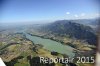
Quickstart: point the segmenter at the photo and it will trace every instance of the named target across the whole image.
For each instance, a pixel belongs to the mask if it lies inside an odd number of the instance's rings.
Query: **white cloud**
[[[100,17],[100,14],[98,13],[94,15],[98,16],[96,17]]]
[[[78,17],[79,17],[77,14],[73,16]]]
[[[67,15],[71,14],[69,13],[71,12],[66,12]]]
[[[81,13],[81,16],[85,16],[86,14],[85,13]]]

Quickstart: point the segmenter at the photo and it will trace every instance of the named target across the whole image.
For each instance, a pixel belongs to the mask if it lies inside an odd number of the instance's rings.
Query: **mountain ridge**
[[[96,44],[97,40],[97,38],[96,34],[95,34],[93,29],[89,26],[88,26],[81,24],[73,22],[69,20],[59,20],[57,21],[56,21],[47,25],[46,25],[42,27],[41,28],[42,31],[47,32],[50,34],[51,32],[51,34],[55,34],[55,33],[59,35],[65,35],[63,36],[68,35],[71,37],[75,37],[73,38],[85,40],[90,44]]]

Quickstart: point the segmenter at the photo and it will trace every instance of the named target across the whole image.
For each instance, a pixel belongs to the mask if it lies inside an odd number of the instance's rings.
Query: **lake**
[[[74,57],[75,55],[75,53],[73,53],[73,49],[75,48],[69,47],[71,46],[61,44],[61,43],[50,39],[46,39],[39,37],[30,35],[30,34],[25,33],[27,39],[31,40],[32,42],[36,44],[40,44],[44,46],[43,48],[44,48],[50,51],[54,51],[60,53],[68,55],[70,57]]]

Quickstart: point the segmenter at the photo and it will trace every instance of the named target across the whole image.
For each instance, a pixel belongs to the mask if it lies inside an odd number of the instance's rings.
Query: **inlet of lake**
[[[42,47],[50,51],[54,51],[59,53],[68,55],[70,57],[74,57],[75,55],[75,53],[73,51],[74,48],[70,47],[71,46],[61,44],[61,43],[50,39],[46,39],[39,37],[30,35],[30,34],[25,33],[27,39],[31,40],[32,42],[36,44],[40,44],[44,46]]]

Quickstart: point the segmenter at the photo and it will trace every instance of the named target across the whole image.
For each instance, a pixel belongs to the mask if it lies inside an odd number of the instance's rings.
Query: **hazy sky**
[[[27,22],[30,21],[28,22],[32,21],[30,22],[34,21],[32,22],[37,21],[37,22],[39,21],[43,22],[44,21],[48,21],[46,22],[54,20],[67,19],[82,19],[86,18],[86,19],[90,18],[94,18],[98,16],[98,13],[99,9],[98,4],[96,0],[2,0],[0,7],[0,22],[10,22],[8,23],[15,22],[25,22],[23,21]]]

